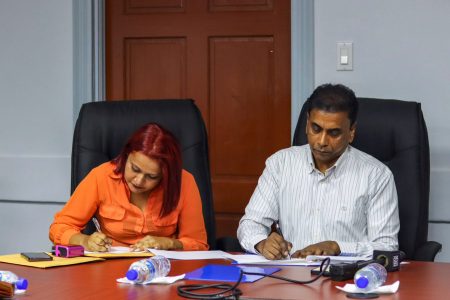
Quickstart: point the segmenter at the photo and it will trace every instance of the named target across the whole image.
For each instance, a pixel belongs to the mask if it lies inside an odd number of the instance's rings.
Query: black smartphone
[[[44,261],[49,261],[53,260],[53,257],[44,252],[24,252],[26,253],[21,253],[21,256],[31,262]]]

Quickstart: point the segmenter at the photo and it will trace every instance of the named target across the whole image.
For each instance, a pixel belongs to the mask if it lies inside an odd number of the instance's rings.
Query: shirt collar
[[[348,154],[352,151],[351,148],[352,148],[349,144],[346,149],[338,159],[332,168],[334,168],[333,173],[336,178],[342,170],[343,170],[344,166],[349,159],[350,154]]]
[[[313,158],[311,149],[309,144],[308,143],[307,150],[307,157],[308,173],[311,174],[315,169],[315,165],[314,160]]]
[[[352,147],[349,145],[343,153],[338,159],[334,165],[327,170],[327,174],[334,174],[334,176],[337,176],[339,171],[343,168],[343,166],[348,159],[349,155],[349,151],[350,152]],[[310,174],[316,170],[318,169],[316,169],[310,146],[308,146],[307,156],[308,168],[309,175]]]

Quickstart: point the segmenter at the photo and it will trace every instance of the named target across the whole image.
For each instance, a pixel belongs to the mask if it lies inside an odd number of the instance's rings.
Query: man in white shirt
[[[239,225],[237,234],[242,247],[249,252],[259,253],[268,259],[281,259],[293,252],[292,257],[304,257],[311,254],[318,255],[337,255],[342,254],[362,256],[370,256],[374,250],[398,250],[397,235],[400,227],[399,222],[397,193],[392,172],[382,163],[373,157],[349,145],[353,140],[355,135],[358,104],[355,94],[351,89],[342,85],[325,84],[318,87],[308,99],[308,116],[306,128],[308,144],[280,150],[267,159],[265,169],[251,198]],[[271,230],[273,223],[278,223],[283,235]]]

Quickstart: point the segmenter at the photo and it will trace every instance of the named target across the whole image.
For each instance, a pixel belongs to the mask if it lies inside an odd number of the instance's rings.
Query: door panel
[[[191,98],[195,100],[202,113],[209,134],[211,171],[218,237],[226,235],[235,236],[238,222],[263,170],[265,159],[275,151],[290,145],[290,0],[108,0],[106,4],[106,85],[108,100],[136,99]]]
[[[148,38],[144,39],[126,39],[125,42],[125,99],[135,99],[141,97],[141,95],[151,95],[152,98],[183,98],[186,94],[186,43],[184,38]],[[170,81],[170,85],[165,84]]]
[[[210,118],[210,131],[211,165],[213,177],[213,188],[216,192],[215,197],[216,210],[222,212],[230,212],[238,214],[242,212],[246,202],[230,203],[229,198],[234,197],[241,199],[249,199],[254,188],[254,181],[261,172],[261,164],[269,154],[271,139],[265,137],[270,130],[270,126],[273,122],[271,113],[275,107],[273,101],[274,84],[273,79],[273,37],[222,37],[210,39],[210,84],[210,101],[211,105]],[[227,188],[233,193],[226,193]]]

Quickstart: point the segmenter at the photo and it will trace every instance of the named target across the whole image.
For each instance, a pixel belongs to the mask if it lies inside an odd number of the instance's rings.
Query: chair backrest
[[[358,98],[359,108],[355,139],[351,145],[373,156],[387,165],[393,173],[398,194],[400,221],[399,244],[400,249],[406,253],[406,258],[413,258],[416,250],[427,241],[430,174],[429,147],[427,130],[421,109],[420,103],[407,101],[365,98]],[[300,145],[307,143],[305,130],[307,115],[306,106],[304,104],[295,130],[293,144]]]
[[[181,99],[177,100],[145,100],[123,101],[107,101],[86,103],[82,106],[77,120],[73,138],[71,174],[71,193],[79,183],[89,172],[93,168],[117,156],[124,145],[133,132],[146,123],[155,122],[172,132],[178,140],[182,149],[183,168],[193,174],[201,195],[203,206],[203,212],[210,248],[215,249],[215,224],[211,186],[209,163],[207,135],[204,123],[199,110],[192,99]],[[87,232],[93,229],[88,227]]]

